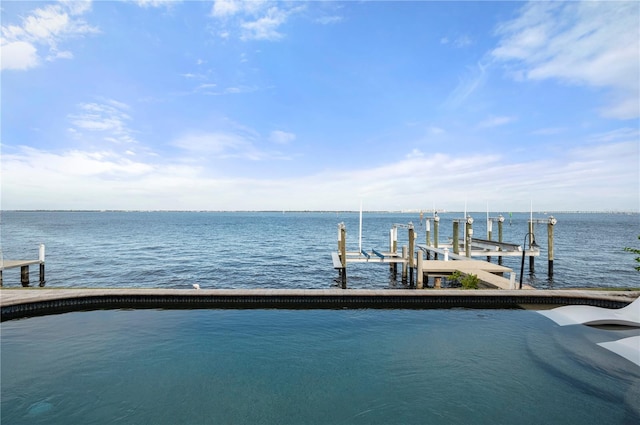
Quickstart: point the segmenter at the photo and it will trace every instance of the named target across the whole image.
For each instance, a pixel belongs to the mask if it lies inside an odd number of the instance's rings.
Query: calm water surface
[[[137,287],[190,288],[194,282],[205,288],[327,288],[333,286],[337,274],[332,267],[330,252],[337,249],[337,223],[346,223],[348,250],[358,250],[358,213],[285,213],[145,212],[8,212],[1,213],[0,240],[4,259],[37,259],[39,243],[47,246],[47,287]],[[556,214],[554,278],[547,278],[547,224],[536,224],[535,233],[542,250],[533,275],[525,271],[524,282],[540,288],[640,286],[640,274],[635,271],[634,255],[623,251],[626,246],[639,247],[640,214],[568,214]],[[425,229],[418,214],[364,213],[363,248],[388,250],[388,233],[393,224],[414,223],[420,244],[425,242]],[[348,283],[350,288],[401,288],[403,283],[390,279],[387,266],[367,264],[350,266]],[[505,214],[504,241],[523,245],[529,214]],[[444,244],[452,235],[452,219],[461,217],[462,213],[441,214],[440,241]],[[470,213],[474,218],[474,237],[486,237],[486,214]],[[19,286],[19,269],[5,271],[5,283]],[[503,264],[520,273],[520,257],[505,257]],[[398,246],[407,245],[407,231],[400,228]],[[546,214],[534,214],[534,218],[547,219]],[[37,268],[31,280],[37,283]],[[497,223],[492,233],[497,240]]]
[[[577,326],[561,327],[535,312],[520,310],[278,310],[104,311],[80,312],[2,322],[2,424],[128,423],[173,424],[253,423],[277,424],[543,424],[639,424],[640,368],[595,344],[638,334],[638,330],[608,330]]]

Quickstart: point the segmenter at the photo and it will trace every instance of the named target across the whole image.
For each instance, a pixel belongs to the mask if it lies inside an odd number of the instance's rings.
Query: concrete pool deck
[[[526,308],[530,305],[536,308],[551,308],[563,305],[589,305],[608,308],[618,308],[626,306],[640,296],[640,291],[570,290],[521,290],[395,289],[368,290],[364,289],[191,289],[127,288],[78,288],[78,289],[26,288],[0,288],[1,320],[83,310],[133,308],[163,308],[180,309],[203,308],[281,308],[290,309],[319,308],[480,308]]]

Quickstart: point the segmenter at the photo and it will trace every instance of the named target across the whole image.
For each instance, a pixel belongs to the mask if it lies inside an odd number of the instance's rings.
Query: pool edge
[[[520,308],[524,305],[568,305],[579,304],[610,308],[624,307],[640,295],[639,291],[540,290],[426,290],[404,289],[373,290],[359,289],[348,290],[336,289],[205,289],[201,290],[120,288],[72,289],[16,288],[12,289],[0,289],[0,321],[74,311],[129,308],[137,309],[148,308],[174,309],[225,308],[243,309],[256,308],[311,309],[368,308],[404,308],[415,309],[438,308]]]

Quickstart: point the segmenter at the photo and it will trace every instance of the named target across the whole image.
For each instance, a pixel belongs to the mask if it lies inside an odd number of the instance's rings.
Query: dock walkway
[[[354,308],[410,308],[417,309],[462,307],[467,308],[525,308],[545,306],[552,307],[563,305],[590,305],[608,308],[624,307],[640,296],[640,291],[539,290],[533,291],[509,290],[472,290],[446,289],[434,291],[417,291],[409,289],[362,290],[324,289],[193,289],[125,288],[65,289],[21,288],[0,289],[1,321],[24,317],[86,310],[131,308],[150,309],[232,308],[237,309],[255,308],[316,309]]]
[[[495,288],[505,290],[516,289],[515,284],[515,274],[510,268],[495,264],[483,261],[466,259],[454,260],[456,261],[432,260],[427,260],[422,262],[422,270],[425,275],[439,276],[448,276],[457,271],[464,275],[476,275],[480,281],[491,288]],[[502,277],[504,274],[508,274],[509,278]],[[527,285],[526,289],[534,289]]]

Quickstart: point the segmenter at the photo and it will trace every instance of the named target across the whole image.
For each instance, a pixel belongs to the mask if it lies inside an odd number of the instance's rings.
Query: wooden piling
[[[426,231],[426,242],[425,242],[427,246],[431,245],[430,238],[430,219],[426,219],[425,223]]]
[[[503,242],[503,227],[504,217],[501,215],[499,215],[498,220],[498,240],[499,242]],[[502,256],[498,256],[498,264],[501,265],[503,261]]]
[[[434,218],[434,247],[438,249],[438,242],[439,234],[438,236],[439,224],[440,219],[436,214]],[[438,256],[437,254],[438,253],[434,254],[434,259],[438,260]]]
[[[547,226],[548,236],[548,277],[551,278],[553,277],[554,247],[554,227],[557,221],[553,216],[550,216],[548,222]]]
[[[466,219],[465,226],[465,256],[468,258],[472,257],[471,256],[471,241],[473,233],[472,225],[473,221],[472,217],[468,216]]]
[[[430,220],[428,217],[425,221],[426,233],[426,237],[425,242],[426,246],[431,246],[430,233]],[[430,258],[430,251],[427,251],[426,254],[426,259],[429,260]]]
[[[405,283],[407,282],[408,270],[408,262],[406,261],[402,263],[402,282]],[[407,246],[403,246],[402,249],[402,258],[406,260],[407,259],[407,255],[408,249],[407,251]]]
[[[343,222],[339,224],[338,245],[338,250],[340,254],[341,263],[342,267],[340,270],[340,277],[342,288],[346,289],[347,276],[346,273],[346,228]]]
[[[423,260],[423,256],[420,250],[417,254],[417,272],[416,285],[417,289],[423,289],[424,285],[424,281]]]
[[[415,241],[416,237],[415,232],[413,225],[414,224],[409,223],[408,232],[408,239],[409,247],[408,245],[409,259],[408,257],[409,263],[409,267],[412,268],[414,267],[414,259],[413,254],[415,250]]]
[[[21,266],[21,283],[23,287],[28,287],[29,285],[29,267],[30,266],[26,265],[25,266]]]
[[[40,244],[39,249],[39,262],[40,260],[39,268],[39,286],[44,288],[45,284],[45,246],[44,244]]]
[[[393,254],[397,253],[397,227],[393,226],[390,230],[390,252]],[[397,277],[397,263],[390,263],[390,273],[393,275],[394,279]]]
[[[535,241],[534,226],[534,222],[530,219],[528,225],[530,235],[529,240],[529,248],[531,251],[532,247],[533,241]],[[534,256],[529,256],[529,270],[530,274],[535,274]]]
[[[490,218],[488,218],[487,221],[487,240],[491,241],[492,239],[492,226],[493,220]],[[491,262],[491,256],[487,256],[487,261],[490,262]]]
[[[459,254],[459,223],[456,219],[456,221],[453,221],[453,250],[455,254]]]

